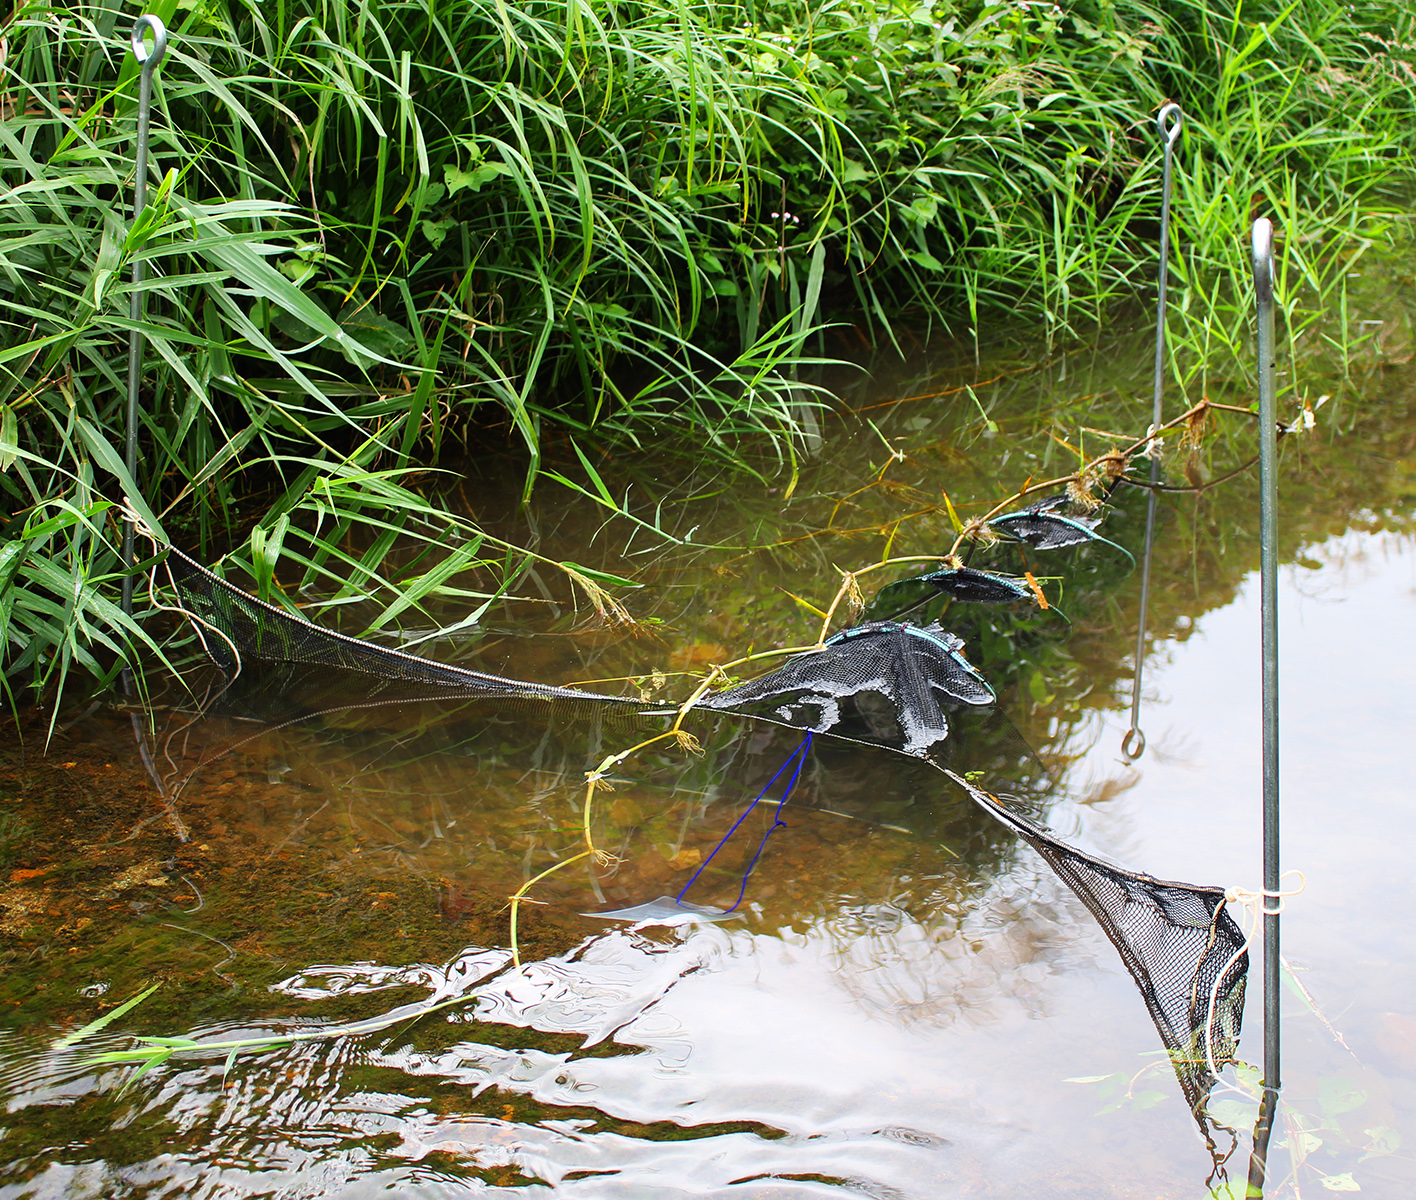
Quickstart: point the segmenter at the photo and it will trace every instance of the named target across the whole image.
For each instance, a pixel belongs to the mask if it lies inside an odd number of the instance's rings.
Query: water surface
[[[791,731],[702,718],[702,758],[662,743],[618,767],[592,814],[598,842],[620,859],[616,869],[572,865],[536,884],[519,912],[521,965],[512,965],[506,896],[579,846],[585,769],[646,733],[617,717],[448,702],[350,708],[352,683],[305,678],[301,710],[276,714],[257,690],[193,723],[176,692],[160,712],[156,771],[186,785],[162,807],[145,785],[123,714],[77,715],[49,753],[8,751],[4,804],[51,835],[13,838],[3,902],[7,937],[0,1196],[448,1196],[464,1194],[671,1197],[1205,1196],[1226,1171],[1199,1137],[1130,976],[1081,903],[1039,859],[922,765],[876,749],[819,745],[731,920],[636,925],[584,916],[676,894],[799,740]],[[1416,1136],[1416,960],[1403,910],[1414,855],[1406,746],[1416,634],[1412,389],[1399,368],[1376,360],[1324,410],[1326,426],[1285,448],[1283,582],[1284,861],[1308,878],[1285,917],[1285,950],[1302,988],[1285,998],[1286,1100],[1270,1195],[1339,1190],[1409,1196]],[[781,476],[758,488],[674,457],[602,464],[648,530],[547,492],[528,515],[493,507],[504,478],[469,479],[467,501],[483,520],[553,556],[636,576],[637,632],[600,623],[547,575],[549,601],[497,607],[469,637],[425,643],[418,652],[520,677],[624,690],[684,695],[689,673],[749,650],[811,642],[842,568],[901,553],[935,553],[953,535],[943,494],[967,517],[1031,475],[1070,470],[1067,442],[1101,450],[1145,379],[1143,338],[1048,363],[920,364],[917,378],[881,378],[852,401],[865,411],[832,427],[822,459],[805,465],[790,500]],[[1052,775],[1033,795],[1053,827],[1080,846],[1158,877],[1254,888],[1260,879],[1256,483],[1244,473],[1220,488],[1166,499],[1141,716],[1150,748],[1137,764],[1121,756],[1138,579],[1122,555],[1102,547],[995,565],[1034,569],[1066,614],[951,612],[1020,738],[987,745],[1018,776],[1040,760]],[[330,1031],[393,1013],[382,1028],[243,1053],[181,1052],[133,1082],[133,1066],[93,1067],[92,1053],[131,1046],[134,1032],[216,1042],[255,1034]],[[776,809],[761,805],[689,897],[725,909]],[[1208,444],[1188,472],[1215,479],[1250,453],[1241,425]],[[158,994],[75,1047],[52,1043],[156,979]],[[1136,550],[1144,501],[1119,493],[1106,535]],[[1215,1109],[1242,1131],[1253,1105],[1226,1082]],[[1257,971],[1240,1057],[1261,1055]],[[1242,1181],[1248,1140],[1241,1139],[1226,1170]]]

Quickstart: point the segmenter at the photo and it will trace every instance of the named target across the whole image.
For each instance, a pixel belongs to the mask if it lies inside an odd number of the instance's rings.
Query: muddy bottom
[[[133,1017],[140,1026],[169,1029],[212,1015],[259,1015],[272,1007],[268,986],[312,962],[382,960],[444,962],[469,945],[493,947],[507,945],[509,896],[519,882],[456,880],[390,871],[385,857],[361,848],[357,834],[336,855],[303,839],[298,810],[313,808],[296,789],[259,775],[250,755],[225,755],[173,804],[164,800],[136,757],[134,735],[124,713],[99,713],[62,727],[47,742],[48,714],[29,712],[18,729],[7,723],[0,746],[0,856],[5,878],[0,885],[0,996],[11,1026],[89,1020],[156,981],[164,985]],[[572,913],[526,904],[519,918],[522,954],[535,958],[563,952],[586,936],[590,923]]]

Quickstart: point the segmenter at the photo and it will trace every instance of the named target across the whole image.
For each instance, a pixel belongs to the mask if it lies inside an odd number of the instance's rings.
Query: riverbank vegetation
[[[107,683],[130,648],[158,649],[118,608],[117,502],[126,495],[158,536],[242,569],[271,600],[339,609],[374,596],[352,631],[390,629],[425,597],[457,589],[471,613],[514,586],[536,560],[446,506],[425,468],[511,436],[535,486],[548,441],[633,446],[681,430],[729,462],[750,438],[790,467],[830,397],[814,380],[822,359],[911,346],[928,334],[978,341],[1021,324],[1042,330],[1042,347],[1083,333],[1153,280],[1159,156],[1154,114],[1170,99],[1188,114],[1177,156],[1174,374],[1189,389],[1233,367],[1247,339],[1247,228],[1254,215],[1274,217],[1290,337],[1346,341],[1343,282],[1362,252],[1389,239],[1412,178],[1414,19],[1404,5],[1323,0],[1042,3],[610,3],[605,0],[234,3],[161,1],[172,44],[157,76],[149,208],[130,221],[136,86],[127,12],[95,4],[18,3],[0,32],[0,462],[9,518],[0,555],[0,605],[8,686],[52,694],[72,671]],[[143,462],[130,482],[120,464],[131,267],[144,262]],[[570,456],[590,493],[601,487],[589,457]],[[597,579],[569,563],[572,582],[603,602]]]

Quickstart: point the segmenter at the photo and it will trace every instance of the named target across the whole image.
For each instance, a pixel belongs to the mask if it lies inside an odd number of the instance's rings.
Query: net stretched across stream
[[[837,633],[758,678],[715,692],[700,689],[690,704],[668,709],[631,698],[508,678],[438,663],[326,630],[249,595],[174,548],[167,548],[161,566],[207,653],[229,680],[263,676],[279,687],[283,672],[324,668],[358,681],[356,696],[343,684],[338,706],[355,707],[417,699],[456,698],[616,717],[607,727],[622,735],[718,714],[805,731],[810,735],[794,753],[794,782],[813,744],[856,743],[875,747],[922,762],[1037,851],[1095,917],[1134,980],[1172,1062],[1188,1103],[1203,1125],[1203,1106],[1219,1069],[1233,1058],[1239,1034],[1248,961],[1243,938],[1218,888],[1163,881],[1112,865],[1070,846],[1027,813],[1027,793],[1043,775],[1026,747],[1004,745],[1009,727],[993,707],[994,691],[963,655],[963,642],[936,622],[922,627],[901,621],[872,621]],[[1007,790],[1024,793],[1010,803]]]

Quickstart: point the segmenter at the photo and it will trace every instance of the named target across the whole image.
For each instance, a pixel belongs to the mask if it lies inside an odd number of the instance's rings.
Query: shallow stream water
[[[520,966],[512,962],[507,895],[580,848],[585,769],[645,734],[615,717],[493,704],[390,703],[343,677],[304,675],[297,705],[264,678],[202,717],[172,688],[158,707],[153,768],[170,786],[159,805],[136,758],[126,713],[67,713],[45,756],[41,723],[0,763],[7,878],[0,895],[8,955],[0,991],[0,1198],[117,1196],[322,1197],[564,1194],[569,1197],[1197,1197],[1243,1193],[1253,1073],[1226,1072],[1211,1109],[1241,1135],[1211,1151],[1200,1137],[1132,980],[1085,908],[1038,857],[920,765],[878,749],[819,745],[730,918],[632,921],[592,917],[678,894],[800,738],[791,731],[707,717],[694,726],[705,755],[658,744],[617,768],[591,819],[615,867],[573,863],[535,883],[518,911]],[[751,651],[811,643],[841,575],[887,554],[935,554],[953,536],[944,495],[966,519],[1030,477],[1072,470],[1071,443],[1099,453],[1112,430],[1138,431],[1148,362],[1141,335],[1047,360],[930,361],[856,389],[818,458],[759,486],[674,454],[599,463],[637,524],[547,482],[528,514],[507,507],[518,482],[493,462],[466,479],[464,501],[489,527],[546,555],[640,580],[623,598],[639,628],[605,624],[544,571],[459,638],[422,641],[415,652],[519,678],[599,688],[682,697],[692,673]],[[1268,1194],[1409,1196],[1416,1185],[1416,954],[1407,912],[1416,857],[1408,732],[1416,719],[1416,379],[1402,361],[1403,326],[1344,383],[1298,382],[1297,397],[1336,396],[1284,449],[1282,579],[1283,860],[1307,878],[1286,909],[1285,1083]],[[1141,714],[1149,749],[1136,763],[1123,757],[1139,573],[1106,545],[988,563],[1032,570],[1062,612],[950,610],[1009,722],[980,739],[975,757],[1019,778],[1046,767],[1035,797],[1050,827],[1079,846],[1156,877],[1253,889],[1261,881],[1256,482],[1249,471],[1207,491],[1168,493],[1162,509]],[[687,896],[726,909],[777,809],[761,804]],[[132,1048],[135,1034],[217,1042],[298,1034],[293,1045],[180,1050],[136,1079],[134,1064],[95,1065],[93,1055]],[[1252,453],[1252,434],[1237,417],[1167,475],[1179,487],[1222,476]],[[1145,500],[1123,488],[1102,532],[1137,554]],[[1239,1057],[1262,1055],[1257,961]],[[157,994],[76,1042],[81,1026],[158,980]],[[1212,383],[1212,398],[1247,404],[1239,385]],[[860,578],[868,597],[907,569]]]

